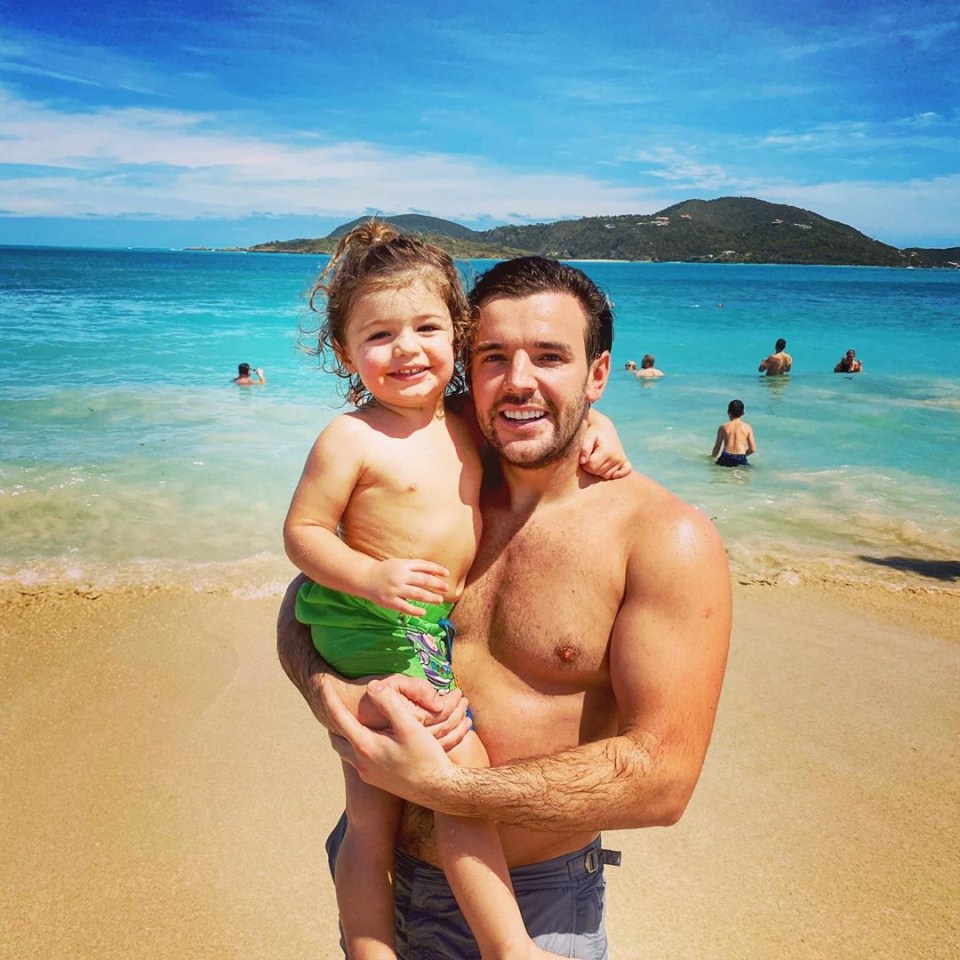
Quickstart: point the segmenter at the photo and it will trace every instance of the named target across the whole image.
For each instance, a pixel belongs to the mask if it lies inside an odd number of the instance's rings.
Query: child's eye
[[[376,331],[368,336],[367,339],[368,342],[383,340],[389,336],[388,331]]]

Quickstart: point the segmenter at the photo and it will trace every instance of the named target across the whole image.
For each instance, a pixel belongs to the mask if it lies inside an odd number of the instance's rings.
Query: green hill
[[[912,248],[903,251],[866,236],[850,226],[797,207],[741,197],[729,197],[706,201],[693,198],[655,213],[596,217],[519,226],[504,226],[480,232],[448,220],[417,215],[404,215],[382,218],[407,232],[417,233],[461,259],[500,258],[532,253],[568,260],[608,259],[613,260],[860,265],[881,266],[955,266],[960,260],[960,247],[943,250]],[[364,219],[360,218],[337,228],[325,238],[276,241],[251,247],[250,251],[332,253],[338,239]]]
[[[532,251],[486,240],[484,235],[452,221],[420,215],[400,215],[381,218],[403,232],[416,234],[444,249],[457,259],[502,259],[525,254]],[[352,229],[369,218],[361,217],[339,226],[326,237],[310,239],[302,238],[284,241],[272,241],[247,248],[252,252],[265,252],[333,254],[339,240]]]
[[[838,264],[904,266],[904,258],[897,249],[867,237],[848,226],[796,207],[747,198],[723,198],[709,201],[689,200],[647,216],[631,215],[585,218],[579,220],[519,227],[500,227],[483,235],[493,242],[505,242],[563,259],[621,259],[626,260]]]
[[[960,268],[960,247],[938,249],[910,247],[903,250],[907,258],[908,265],[930,267],[945,267]]]

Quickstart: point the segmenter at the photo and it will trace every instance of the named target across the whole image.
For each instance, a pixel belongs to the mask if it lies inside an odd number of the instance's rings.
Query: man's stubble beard
[[[520,469],[541,469],[567,457],[574,445],[579,443],[585,424],[590,405],[586,398],[586,384],[584,384],[576,404],[572,404],[569,409],[569,415],[562,417],[553,405],[545,402],[550,420],[553,427],[553,442],[545,441],[546,449],[536,451],[536,455],[529,459],[511,455],[510,447],[518,444],[502,444],[499,440],[496,430],[497,413],[491,414],[486,424],[481,426],[481,431],[490,445],[505,462]]]

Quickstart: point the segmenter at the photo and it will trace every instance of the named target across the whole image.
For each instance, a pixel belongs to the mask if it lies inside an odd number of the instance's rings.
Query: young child
[[[715,445],[711,454],[711,459],[723,450],[715,464],[726,467],[750,466],[747,456],[756,452],[753,430],[750,424],[742,420],[744,412],[744,403],[737,398],[728,404],[729,421],[718,427]]]
[[[455,687],[449,655],[454,632],[448,618],[472,564],[480,535],[479,492],[482,472],[475,425],[450,409],[446,396],[464,389],[462,357],[474,326],[454,263],[444,251],[371,220],[344,236],[311,294],[326,296],[326,315],[319,332],[319,349],[335,372],[348,381],[348,395],[359,409],[335,418],[319,436],[309,456],[283,526],[288,557],[313,581],[300,588],[296,617],[310,626],[316,648],[333,669],[347,677],[400,673],[427,678],[442,693]],[[352,767],[344,763],[348,826],[336,866],[335,886],[347,950],[351,960],[394,958],[394,920],[391,875],[401,801],[362,782]],[[495,824],[437,814],[436,835],[441,862],[484,959],[551,957],[528,938],[513,892]],[[611,478],[630,471],[613,437],[610,454],[593,433],[580,456],[587,470]],[[478,736],[472,731],[450,754],[458,763],[479,767],[489,762]]]

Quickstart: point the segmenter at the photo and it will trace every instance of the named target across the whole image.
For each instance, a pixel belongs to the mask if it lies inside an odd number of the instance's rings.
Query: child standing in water
[[[283,528],[288,557],[312,580],[298,592],[296,617],[310,626],[315,647],[333,669],[347,677],[402,673],[428,679],[441,693],[455,688],[449,653],[454,631],[448,619],[475,556],[481,530],[479,495],[482,472],[474,425],[448,408],[447,394],[464,388],[462,357],[474,326],[454,263],[444,251],[372,219],[344,236],[311,294],[326,296],[326,315],[319,332],[319,346],[359,407],[334,419],[319,436],[307,460]],[[390,879],[402,801],[362,782],[353,767],[344,764],[348,828],[337,859],[335,889],[348,954],[351,960],[391,960],[395,957],[393,896]],[[442,865],[485,960],[552,957],[529,939],[513,894],[497,829],[493,823],[437,814],[437,843]],[[630,470],[622,457],[606,455],[593,437],[584,444],[595,453],[584,468],[609,478]],[[450,753],[459,764],[479,767],[489,762],[479,737],[472,731]]]
[[[718,427],[715,444],[710,457],[718,457],[715,464],[725,467],[750,466],[746,456],[756,453],[756,447],[753,430],[750,424],[742,419],[745,409],[742,401],[736,398],[728,404],[728,421]]]

